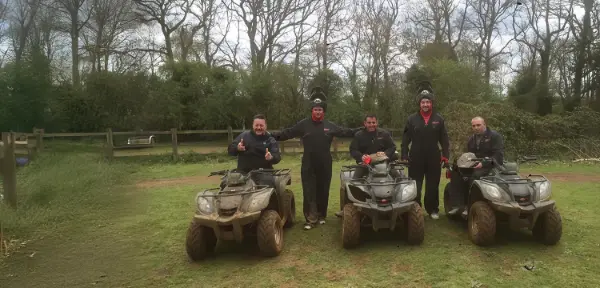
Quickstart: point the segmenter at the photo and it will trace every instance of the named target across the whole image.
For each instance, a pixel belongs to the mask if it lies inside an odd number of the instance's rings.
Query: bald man
[[[467,151],[475,154],[477,158],[483,158],[487,157],[491,158],[499,165],[503,165],[504,155],[504,145],[502,135],[495,131],[487,128],[485,121],[482,117],[478,116],[473,118],[471,122],[472,126],[473,134],[469,139],[467,145]],[[453,215],[460,209],[458,208],[465,205],[463,196],[470,182],[463,181],[459,173],[453,173],[451,181],[452,183],[452,199],[453,209],[447,213]],[[477,169],[474,174],[479,176],[487,174],[494,167],[493,163],[489,162],[487,163],[479,163],[473,168]],[[463,214],[467,213],[466,209]]]

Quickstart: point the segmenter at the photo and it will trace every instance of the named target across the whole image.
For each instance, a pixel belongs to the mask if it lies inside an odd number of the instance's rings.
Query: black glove
[[[270,137],[271,135],[275,140],[279,141],[281,134],[281,132],[268,132],[270,133]]]

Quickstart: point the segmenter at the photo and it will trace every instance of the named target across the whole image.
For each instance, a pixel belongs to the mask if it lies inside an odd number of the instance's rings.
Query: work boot
[[[335,216],[336,216],[340,218],[343,217],[343,211],[342,210],[337,212],[336,211]]]
[[[430,217],[435,220],[439,219],[439,217],[438,213],[432,213],[431,215],[430,213]]]
[[[324,225],[326,222],[324,218],[320,218],[322,219],[319,219],[319,223],[320,225]]]
[[[455,215],[459,210],[459,208],[457,207],[455,207],[447,213],[450,215]]]

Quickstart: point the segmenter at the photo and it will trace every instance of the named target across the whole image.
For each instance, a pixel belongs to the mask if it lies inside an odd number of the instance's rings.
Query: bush
[[[580,155],[597,155],[599,151],[595,150],[596,141],[600,141],[599,127],[600,123],[600,113],[587,109],[579,109],[571,113],[560,115],[539,116],[531,113],[516,109],[510,103],[497,103],[476,105],[463,103],[453,102],[445,108],[442,112],[447,124],[451,141],[451,148],[454,155],[458,155],[466,150],[466,144],[468,137],[472,134],[470,122],[473,117],[480,116],[486,119],[486,123],[489,128],[497,131],[503,135],[507,154],[511,156],[522,155],[550,155],[555,158],[561,154],[565,156]]]

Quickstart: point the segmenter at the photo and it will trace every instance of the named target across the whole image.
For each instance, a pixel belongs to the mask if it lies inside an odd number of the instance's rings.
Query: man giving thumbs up
[[[242,172],[247,173],[252,170],[261,168],[268,169],[273,169],[273,165],[279,163],[281,159],[280,151],[277,142],[267,130],[266,120],[264,115],[260,114],[254,117],[253,122],[252,131],[245,131],[235,138],[228,148],[228,154],[232,156],[237,156],[238,160],[237,169]]]

